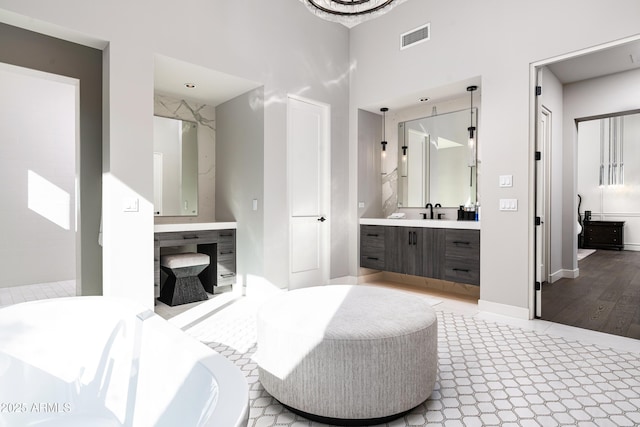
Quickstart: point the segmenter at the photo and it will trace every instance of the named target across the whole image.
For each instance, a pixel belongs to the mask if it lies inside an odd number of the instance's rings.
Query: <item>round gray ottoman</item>
[[[435,312],[425,298],[411,293],[373,286],[332,285],[301,289],[283,293],[267,302],[258,310],[257,331],[259,378],[265,390],[284,405],[308,418],[330,424],[351,425],[364,425],[385,422],[402,415],[426,400],[432,393],[437,373],[437,320]]]

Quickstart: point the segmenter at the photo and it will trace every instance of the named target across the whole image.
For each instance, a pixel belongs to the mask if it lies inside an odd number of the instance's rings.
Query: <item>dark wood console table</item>
[[[154,292],[156,299],[160,294],[161,281],[160,262],[160,250],[164,247],[179,247],[193,244],[197,245],[197,252],[209,255],[210,259],[210,265],[199,276],[206,292],[214,294],[230,291],[236,280],[236,229],[223,229],[211,230],[202,230],[154,232]]]
[[[585,248],[614,249],[620,250],[624,249],[624,221],[584,221],[584,240],[583,244]]]

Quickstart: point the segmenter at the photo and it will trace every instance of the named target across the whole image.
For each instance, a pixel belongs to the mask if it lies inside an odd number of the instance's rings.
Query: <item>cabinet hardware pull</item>
[[[417,245],[417,232],[413,232],[413,245]]]
[[[196,239],[199,237],[196,235],[183,235],[183,239]]]
[[[367,237],[377,237],[380,235],[376,234],[367,234]]]
[[[454,244],[459,244],[470,245],[470,242],[468,241],[453,241]]]
[[[468,269],[454,268],[453,267],[453,271],[465,272],[469,272],[469,270]]]
[[[372,260],[379,260],[379,258],[375,257],[367,257],[367,259]]]
[[[230,274],[222,274],[221,277],[224,278],[232,277],[236,274],[232,273],[228,273]]]
[[[233,251],[227,251],[225,252],[220,252],[220,255],[233,254]]]
[[[222,233],[218,235],[221,237],[231,237],[234,235],[232,234],[222,234]]]
[[[411,245],[412,243],[412,234],[410,230],[408,233],[408,244]]]

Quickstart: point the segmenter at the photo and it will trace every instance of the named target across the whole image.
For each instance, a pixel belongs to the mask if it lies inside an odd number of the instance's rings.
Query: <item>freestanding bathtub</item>
[[[123,426],[142,427],[148,426],[187,427],[195,426],[222,427],[246,426],[248,418],[248,385],[242,372],[226,358],[187,335],[147,309],[127,300],[102,297],[74,297],[28,302],[0,309],[0,427],[32,426],[99,427]]]

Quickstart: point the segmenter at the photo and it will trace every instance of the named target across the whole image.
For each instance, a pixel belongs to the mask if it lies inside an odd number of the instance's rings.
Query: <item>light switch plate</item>
[[[252,209],[253,211],[257,211],[258,209],[258,201],[257,199],[253,199],[252,202]]]
[[[512,187],[513,185],[513,176],[511,175],[501,175],[499,178],[499,186],[504,188],[507,187]]]
[[[363,208],[365,207],[365,203],[361,201],[358,204],[358,208]]]
[[[123,200],[123,211],[126,212],[138,212],[139,210],[139,199],[134,197],[125,197]]]
[[[518,211],[518,206],[517,208],[518,203],[517,199],[500,199],[499,203],[499,207],[500,211]]]

